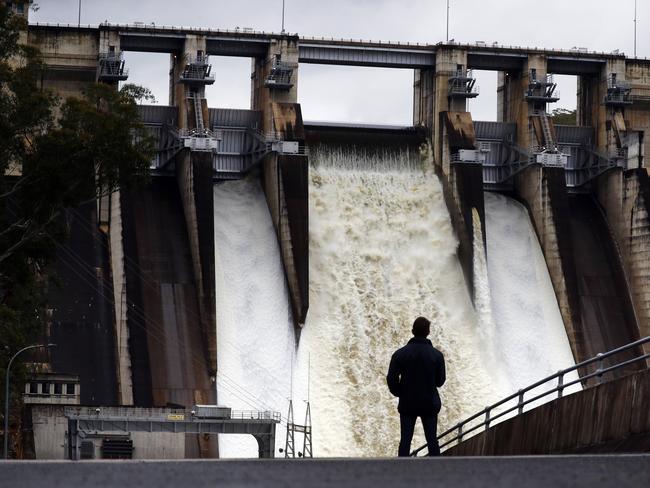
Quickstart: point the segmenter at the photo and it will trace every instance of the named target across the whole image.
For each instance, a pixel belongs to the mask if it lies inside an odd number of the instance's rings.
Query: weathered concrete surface
[[[297,100],[298,74],[299,69],[298,58],[298,36],[287,35],[277,39],[270,40],[267,55],[252,60],[251,89],[251,109],[263,111],[262,130],[267,133],[280,128],[274,126],[274,113],[273,104],[278,103],[296,104]],[[291,80],[293,85],[289,90],[272,89],[264,85],[276,58],[280,59],[284,63],[288,63],[294,68]]]
[[[644,337],[650,335],[650,179],[645,168],[639,168],[626,171],[618,170],[611,171],[601,176],[595,184],[595,194],[604,211],[621,257],[633,302],[640,335]],[[646,346],[646,351],[650,351],[650,346]]]
[[[644,370],[573,394],[541,406],[498,424],[446,451],[447,456],[530,455],[600,452],[648,452],[650,448],[650,370]]]
[[[121,201],[120,192],[118,191],[109,196],[110,208],[110,213],[108,229],[109,248],[111,264],[111,270],[113,289],[113,300],[117,369],[117,381],[118,405],[133,405],[133,394],[131,360],[129,348],[129,334],[127,318],[127,310],[128,306],[127,299],[125,262],[124,252]]]
[[[578,286],[577,290],[580,302],[581,326],[584,352],[588,357],[626,345],[639,339],[639,334],[631,299],[619,252],[603,214],[602,209],[591,195],[569,195],[570,234],[573,244],[573,259]],[[632,358],[641,351],[629,351],[613,359],[617,362]],[[629,367],[636,370],[643,365],[638,364]]]
[[[64,224],[69,232],[69,239],[58,247],[54,270],[60,282],[60,286],[53,286],[49,289],[47,300],[52,312],[51,321],[48,326],[49,341],[59,346],[51,349],[49,355],[53,371],[80,375],[81,401],[87,405],[114,405],[118,402],[116,379],[115,342],[113,320],[113,296],[107,236],[98,229],[96,207],[93,202],[76,209],[69,209],[64,216]]]
[[[483,189],[483,173],[481,164],[451,164],[451,154],[461,149],[475,149],[475,133],[471,116],[468,112],[442,112],[438,114],[442,146],[441,153],[435,161],[436,171],[441,179],[446,204],[449,211],[453,227],[459,241],[458,254],[468,289],[472,298],[474,293],[474,272],[473,267],[474,245],[474,232],[473,209],[477,210],[480,220],[482,235],[485,236],[485,219]]]
[[[474,298],[474,271],[473,267],[474,257],[474,226],[472,213],[473,209],[477,211],[481,221],[482,236],[485,236],[485,214],[483,192],[482,167],[478,165],[456,165],[451,167],[449,177],[442,179],[444,195],[454,229],[459,241],[458,255],[470,295]]]
[[[560,168],[546,168],[536,165],[528,168],[515,177],[515,190],[518,197],[527,205],[544,254],[574,357],[579,362],[637,340],[639,333],[628,287],[617,246],[596,202],[588,195],[569,196],[566,189],[564,170]]]
[[[124,248],[127,259],[126,274],[128,305],[128,318],[133,376],[134,405],[147,407],[174,404],[189,407],[195,403],[212,405],[215,401],[215,390],[210,377],[210,369],[205,356],[200,323],[199,298],[193,273],[192,256],[178,187],[174,178],[158,177],[147,188],[122,193],[122,207]],[[216,457],[216,443],[188,435],[186,457]]]
[[[309,304],[309,268],[308,257],[309,253],[308,220],[308,157],[283,155],[272,153],[263,160],[263,185],[271,217],[277,234],[291,300],[293,319],[296,326],[301,326],[305,321]],[[271,107],[273,129],[283,140],[294,141],[304,144],[305,135],[300,106],[294,103],[274,103]]]
[[[412,488],[437,486],[441,487],[492,488],[496,486],[506,488],[591,487],[636,488],[650,485],[650,455],[631,455],[627,456],[568,456],[477,458],[418,458],[371,460],[344,460],[336,459],[314,460],[135,462],[7,462],[0,464],[0,474],[6,486],[37,487],[69,487],[90,486],[98,488],[119,486],[123,488],[149,486],[176,488],[180,486],[205,487],[254,487],[275,488],[291,486],[377,488],[402,486]]]
[[[213,210],[214,206],[212,172],[212,153],[207,153],[185,151],[176,158],[176,175],[182,203],[192,259],[193,274],[199,301],[199,314],[204,346],[201,351],[207,358],[211,374],[215,374],[217,366],[216,312],[214,226]]]

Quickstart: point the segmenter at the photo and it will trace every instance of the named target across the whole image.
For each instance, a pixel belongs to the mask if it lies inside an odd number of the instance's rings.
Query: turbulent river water
[[[286,414],[288,398],[293,397],[297,423],[304,419],[305,399],[311,402],[315,456],[395,456],[400,426],[395,401],[386,388],[385,377],[391,353],[409,339],[413,319],[422,314],[432,321],[431,341],[445,354],[448,373],[447,382],[440,392],[444,406],[439,418],[439,431],[512,392],[514,387],[572,360],[561,320],[547,288],[541,302],[536,297],[539,281],[525,278],[531,270],[500,265],[509,258],[499,246],[498,233],[513,233],[499,221],[510,218],[511,208],[504,209],[503,201],[488,196],[488,258],[475,262],[477,307],[472,304],[456,253],[457,246],[440,183],[426,159],[416,151],[398,150],[381,154],[323,147],[311,151],[309,193],[310,231],[310,311],[298,342],[294,334],[278,245],[260,184],[254,178],[215,185],[215,232],[217,281],[218,401],[238,409],[274,409]],[[257,456],[256,442],[236,436],[219,436],[222,457]],[[283,448],[285,429],[279,425],[276,445]],[[532,227],[522,214],[510,225]],[[536,322],[517,323],[532,311]],[[424,441],[419,426],[413,446]],[[535,270],[540,271],[544,261],[535,255]],[[533,246],[531,234],[516,234]],[[553,349],[552,354],[542,350],[543,344]],[[539,342],[551,332],[550,342]]]

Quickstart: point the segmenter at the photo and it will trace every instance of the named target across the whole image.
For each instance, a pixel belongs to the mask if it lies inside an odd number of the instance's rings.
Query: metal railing
[[[281,413],[274,411],[232,411],[230,419],[237,420],[249,420],[270,421],[281,422]]]
[[[138,407],[65,407],[65,417],[76,419],[122,420],[175,421],[189,421],[198,422],[206,420],[216,420],[212,418],[196,417],[192,415],[190,410],[179,409],[144,408]],[[280,412],[272,411],[232,411],[230,416],[216,419],[217,420],[234,420],[273,421],[278,423],[282,420]]]
[[[622,148],[613,148],[609,150],[609,157],[612,159],[627,159],[628,155],[628,148],[624,147]]]
[[[504,51],[526,51],[542,53],[577,55],[590,57],[601,56],[622,59],[626,58],[625,53],[613,51],[608,52],[592,50],[583,50],[579,48],[541,48],[536,46],[510,45],[501,44],[497,42],[490,43],[485,46],[478,46],[474,43],[464,43],[452,41],[447,42],[441,41],[434,44],[426,42],[405,42],[386,40],[356,39],[348,39],[320,36],[300,36],[300,41],[318,41],[348,43],[366,43],[384,46],[399,46],[416,47],[428,49],[446,45],[450,45],[462,47]],[[219,29],[200,27],[161,25],[153,23],[128,23],[124,24],[118,23],[104,22],[97,24],[81,24],[36,22],[30,22],[29,26],[35,27],[100,29],[102,28],[149,31],[182,31],[215,34],[232,34],[282,36],[298,36],[298,33],[282,33],[267,31],[261,31],[249,28]],[[649,59],[639,56],[631,59]]]
[[[469,434],[483,428],[486,432],[495,421],[511,413],[517,411],[516,415],[522,415],[525,406],[538,401],[552,394],[557,394],[557,399],[562,398],[564,390],[574,385],[581,385],[593,378],[597,378],[598,384],[602,383],[603,375],[650,358],[650,353],[645,353],[630,359],[626,360],[605,368],[604,360],[639,347],[643,353],[642,345],[650,343],[650,336],[605,353],[600,353],[594,357],[542,379],[531,385],[487,407],[479,412],[456,424],[437,437],[441,449],[455,442],[460,443]],[[570,373],[579,371],[579,370],[596,363],[597,369],[591,373],[580,376],[576,379],[565,383],[565,376]],[[557,380],[557,386],[525,400],[525,394],[553,380]],[[494,410],[514,400],[517,403],[493,416]],[[410,456],[415,456],[427,447],[427,443],[412,452]],[[470,427],[465,430],[466,425],[484,416],[483,421]],[[455,434],[450,439],[440,442],[451,434]]]

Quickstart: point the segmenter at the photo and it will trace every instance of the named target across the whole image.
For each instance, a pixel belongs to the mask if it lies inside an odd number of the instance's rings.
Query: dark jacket
[[[444,359],[443,354],[432,346],[431,340],[415,337],[409,341],[407,345],[397,350],[392,356],[387,377],[387,383],[391,393],[399,399],[398,411],[402,414],[417,416],[424,416],[436,414],[440,411],[441,403],[437,388],[442,386],[446,379]]]

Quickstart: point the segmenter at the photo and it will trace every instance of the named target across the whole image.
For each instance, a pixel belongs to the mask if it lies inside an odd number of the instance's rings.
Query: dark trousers
[[[413,416],[400,414],[401,437],[399,447],[398,455],[401,457],[408,457],[410,453],[411,442],[413,437],[417,416]],[[440,456],[440,450],[437,438],[437,414],[429,416],[420,416],[423,425],[425,436],[428,446],[428,456]]]

